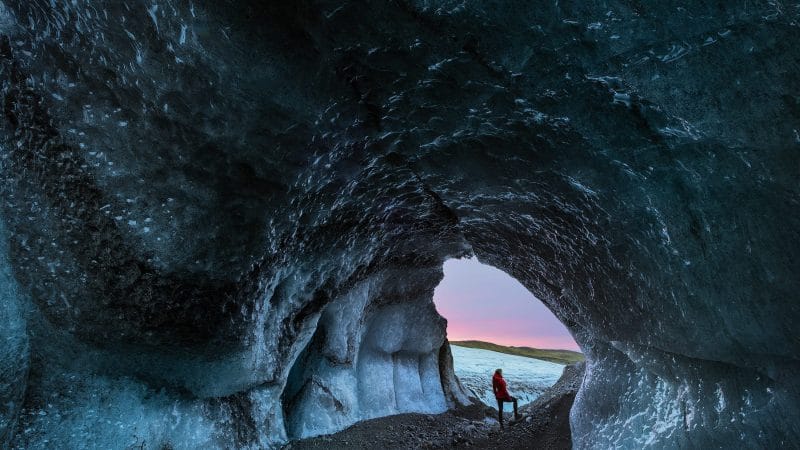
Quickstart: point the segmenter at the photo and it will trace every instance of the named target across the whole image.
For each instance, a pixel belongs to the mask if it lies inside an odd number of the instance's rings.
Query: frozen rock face
[[[800,97],[797,2],[553,2],[532,7],[525,2],[394,2],[365,8],[357,2],[289,2],[156,0],[147,2],[6,0],[0,2],[0,68],[4,111],[0,152],[4,257],[0,257],[1,337],[10,343],[0,352],[0,438],[26,448],[98,446],[266,447],[296,436],[334,430],[361,418],[409,410],[436,411],[467,398],[453,375],[442,322],[429,303],[445,258],[470,254],[509,273],[545,302],[572,331],[590,361],[572,413],[573,443],[579,447],[709,447],[740,443],[777,448],[798,442],[798,387],[800,259]]]

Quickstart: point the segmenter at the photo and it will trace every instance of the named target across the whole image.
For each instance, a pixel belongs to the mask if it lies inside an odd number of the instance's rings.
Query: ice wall
[[[0,355],[1,437],[22,448],[101,447],[121,439],[126,445],[259,448],[284,442],[288,437],[330,431],[365,417],[409,410],[435,411],[467,399],[454,378],[440,320],[428,303],[444,259],[471,254],[519,279],[569,327],[589,358],[586,379],[572,411],[573,442],[579,447],[790,445],[797,444],[800,301],[800,213],[800,103],[798,2],[571,2],[400,1],[367,7],[355,2],[4,0],[0,2],[0,70],[3,104],[0,181],[4,258],[0,258],[4,349]]]
[[[402,270],[388,270],[357,286],[328,305],[319,320],[316,332],[290,372],[283,399],[283,403],[289,437],[296,438],[312,436],[343,428],[360,420],[407,412],[440,413],[448,408],[440,377],[439,354],[445,338],[445,322],[436,312],[431,300],[431,286],[435,286],[442,277],[441,266]],[[408,277],[415,278],[415,283],[408,283]],[[425,286],[424,290],[418,292],[418,286]]]
[[[18,416],[27,382],[27,373],[29,361],[29,345],[24,315],[25,304],[21,299],[9,263],[5,241],[0,241],[0,421],[0,446],[8,446],[12,435],[12,431]],[[0,216],[0,234],[6,235],[4,225]]]

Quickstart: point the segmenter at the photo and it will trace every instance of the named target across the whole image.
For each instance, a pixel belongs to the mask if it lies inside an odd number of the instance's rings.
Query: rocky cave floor
[[[537,449],[571,449],[569,412],[584,374],[584,363],[567,366],[561,378],[535,401],[520,408],[521,420],[510,422],[513,413],[506,412],[506,429],[501,429],[497,420],[497,410],[481,405],[462,407],[438,415],[416,414],[404,414],[363,421],[335,434],[290,442],[283,450],[330,449],[358,449],[457,448],[465,447],[476,448]]]

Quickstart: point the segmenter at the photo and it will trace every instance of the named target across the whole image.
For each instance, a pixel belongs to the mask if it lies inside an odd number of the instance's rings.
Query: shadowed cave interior
[[[163,0],[154,2],[3,0],[0,4],[0,66],[3,106],[0,158],[0,445],[26,449],[134,446],[184,448],[270,448],[297,437],[333,432],[363,419],[410,411],[435,413],[470,402],[454,376],[444,324],[431,302],[445,259],[472,256],[517,278],[567,326],[589,360],[569,418],[575,448],[790,446],[798,443],[798,411],[800,252],[800,133],[799,5],[770,2],[548,2],[532,8],[521,2],[396,1],[365,8],[357,3]]]

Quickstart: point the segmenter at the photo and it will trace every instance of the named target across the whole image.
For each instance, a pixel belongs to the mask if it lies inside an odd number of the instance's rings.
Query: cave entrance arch
[[[487,405],[496,406],[491,389],[490,378],[495,367],[503,367],[511,393],[519,399],[520,406],[532,402],[547,388],[554,384],[563,372],[564,365],[582,359],[578,345],[564,324],[534,295],[506,272],[480,262],[476,258],[448,259],[443,266],[444,277],[435,290],[433,299],[438,312],[447,319],[447,335],[451,345],[455,371],[463,386]]]

